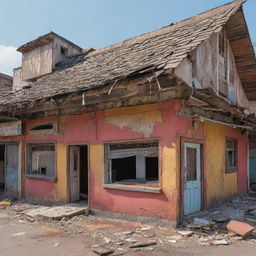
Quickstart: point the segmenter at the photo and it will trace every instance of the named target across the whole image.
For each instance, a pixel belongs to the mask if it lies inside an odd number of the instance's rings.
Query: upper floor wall
[[[33,82],[38,78],[47,74],[52,73],[55,67],[56,63],[68,56],[81,53],[82,49],[71,42],[62,37],[61,37],[54,33],[50,33],[43,36],[20,47],[18,50],[22,52],[22,64],[20,68],[14,69],[14,78],[13,89],[16,90],[21,88],[28,84],[28,83]]]
[[[215,91],[216,94],[228,100],[233,104],[237,104],[243,107],[248,108],[251,112],[255,112],[253,104],[250,103],[247,98],[237,71],[236,65],[233,53],[229,43],[225,29],[223,29],[220,33],[216,33],[194,50],[186,60],[182,62],[180,66],[176,70],[176,74],[179,76],[191,86],[193,86],[198,89],[211,88]]]

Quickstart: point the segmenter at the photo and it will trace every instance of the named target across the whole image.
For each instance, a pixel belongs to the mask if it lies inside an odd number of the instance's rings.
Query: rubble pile
[[[96,255],[124,255],[131,251],[154,251],[160,248],[176,247],[207,246],[226,246],[236,243],[256,243],[256,233],[253,226],[256,225],[256,197],[245,195],[240,195],[210,210],[191,215],[186,217],[182,225],[176,229],[169,227],[162,227],[154,225],[148,225],[132,222],[89,216],[84,212],[78,212],[79,215],[59,219],[53,218],[42,218],[41,209],[46,206],[38,204],[31,204],[24,202],[13,202],[0,204],[0,217],[13,218],[22,223],[36,223],[45,224],[63,232],[71,234],[78,234],[86,238],[90,238],[92,251]],[[26,214],[31,211],[36,212],[40,211],[40,215]]]

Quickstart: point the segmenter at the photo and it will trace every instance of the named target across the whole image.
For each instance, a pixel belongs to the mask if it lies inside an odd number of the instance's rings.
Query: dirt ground
[[[61,255],[72,255],[76,256],[85,255],[97,255],[92,251],[104,248],[110,249],[114,251],[112,255],[129,255],[190,256],[197,255],[246,256],[255,255],[256,247],[256,237],[253,235],[245,239],[235,235],[230,235],[225,228],[225,224],[216,224],[212,227],[205,227],[193,230],[191,235],[182,235],[177,231],[187,229],[185,225],[178,230],[168,227],[162,227],[154,225],[149,225],[128,221],[124,221],[93,216],[87,216],[84,214],[70,218],[63,218],[59,220],[55,220],[42,218],[32,218],[24,214],[27,210],[38,208],[43,206],[24,202],[13,202],[11,206],[4,206],[0,207],[0,256],[25,255],[27,256],[34,255],[42,256]],[[245,198],[239,197],[232,200],[234,201],[229,204],[225,203],[225,208],[212,209],[212,212],[204,212],[203,216],[211,216],[211,214],[218,212],[227,211],[228,205],[228,214],[234,214],[232,211],[233,204],[239,204],[241,211],[241,201],[244,201],[243,208],[247,212],[245,205],[252,207],[252,201],[245,204]],[[134,245],[148,242],[153,244],[140,248],[130,248]],[[213,245],[214,241],[228,240],[228,245]],[[235,214],[238,216],[236,207],[234,207]],[[239,217],[242,216],[239,210]]]
[[[83,234],[73,234],[56,229],[46,225],[42,225],[38,223],[21,223],[9,218],[1,218],[0,223],[0,239],[1,243],[0,248],[0,256],[19,256],[23,255],[30,256],[54,256],[58,255],[67,256],[71,255],[76,256],[84,255],[93,256],[97,255],[92,252],[92,246],[94,243],[93,237],[88,237]],[[205,255],[212,256],[218,255],[225,256],[248,256],[255,255],[256,244],[240,243],[240,244],[225,246],[211,246],[199,247],[179,248],[175,248],[170,245],[156,245],[153,250],[149,247],[138,251],[134,249],[129,251],[124,255],[156,255],[162,256],[166,255],[179,256],[192,256],[196,255],[201,256]],[[98,225],[93,228],[100,232],[106,228],[112,228],[110,224],[103,226],[99,220],[94,220],[92,224],[98,223]],[[115,222],[111,224],[116,228]],[[124,223],[123,228],[128,223]],[[121,230],[120,226],[117,230]]]

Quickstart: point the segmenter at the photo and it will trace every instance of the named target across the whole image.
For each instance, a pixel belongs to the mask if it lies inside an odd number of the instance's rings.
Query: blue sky
[[[228,0],[0,0],[0,22],[1,26],[0,45],[0,72],[5,72],[10,73],[10,70],[18,64],[20,56],[13,53],[10,61],[5,55],[1,55],[1,51],[8,47],[8,52],[14,51],[15,48],[37,37],[50,31],[53,31],[61,35],[74,42],[83,48],[91,47],[100,48],[162,27],[167,25],[192,16],[196,14],[231,1]],[[255,17],[256,0],[248,0],[244,6],[245,14],[249,27],[253,43],[256,42]],[[9,64],[1,64],[1,59],[6,61]]]

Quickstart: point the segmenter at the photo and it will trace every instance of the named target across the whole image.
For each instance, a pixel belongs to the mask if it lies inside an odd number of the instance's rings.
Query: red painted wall
[[[28,178],[26,178],[25,181],[25,192],[26,198],[43,201],[52,201],[54,200],[55,190],[55,183],[50,181],[44,180],[40,180]]]
[[[248,154],[247,151],[247,135],[245,134],[241,134],[240,129],[235,129],[231,127],[227,127],[227,129],[226,136],[237,140],[238,144],[237,146],[238,150],[237,154],[238,158],[238,174],[237,172],[238,178],[237,177],[238,183],[238,187],[239,193],[245,193],[247,192],[248,184],[247,165]]]

